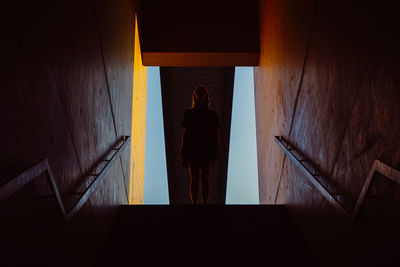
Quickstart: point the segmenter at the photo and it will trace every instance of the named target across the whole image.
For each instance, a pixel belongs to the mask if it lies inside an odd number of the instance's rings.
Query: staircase
[[[260,265],[269,266],[292,266],[313,265],[312,257],[305,247],[304,242],[293,224],[285,206],[277,205],[180,206],[138,206],[121,206],[117,217],[97,261],[97,266],[155,266],[256,266]]]

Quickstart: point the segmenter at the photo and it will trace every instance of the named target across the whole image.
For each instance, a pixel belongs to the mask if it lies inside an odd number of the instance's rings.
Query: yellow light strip
[[[143,204],[144,180],[145,149],[145,136],[146,120],[147,86],[147,69],[143,66],[138,31],[137,19],[135,16],[135,32],[134,55],[134,68],[133,87],[132,110],[132,132],[130,170],[129,200],[129,204]]]

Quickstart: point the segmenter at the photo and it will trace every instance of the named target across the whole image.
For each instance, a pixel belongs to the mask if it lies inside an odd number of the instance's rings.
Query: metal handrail
[[[107,163],[100,172],[95,178],[93,182],[90,185],[85,191],[81,197],[75,204],[68,213],[66,217],[66,221],[69,222],[76,214],[79,211],[89,198],[96,189],[97,187],[104,178],[107,172],[110,168],[114,162],[122,152],[126,145],[126,143],[130,141],[130,137],[128,136],[124,136],[123,139],[123,143],[118,149],[113,156],[109,159]]]
[[[376,159],[373,164],[370,170],[359,197],[352,216],[354,221],[356,221],[358,217],[361,208],[363,204],[366,197],[366,194],[371,185],[376,173],[380,173],[381,174],[385,177],[397,183],[398,184],[400,184],[400,171],[399,171],[384,163],[379,160]]]
[[[21,173],[0,186],[0,202],[6,199],[45,172],[47,176],[48,180],[58,204],[58,206],[65,222],[68,223],[72,220],[87,201],[103,179],[112,165],[122,152],[130,140],[130,136],[123,136],[122,138],[123,144],[114,150],[116,151],[111,158],[112,159],[106,160],[107,163],[98,174],[95,175],[95,178],[89,186],[78,200],[69,211],[67,214],[65,211],[65,207],[60,196],[59,191],[55,182],[53,173],[46,157],[31,167],[25,170]]]
[[[340,202],[336,198],[337,193],[330,192],[322,183],[320,183],[316,177],[321,175],[313,173],[302,163],[308,161],[303,159],[299,159],[292,151],[297,151],[294,147],[289,144],[289,142],[280,136],[275,136],[275,141],[282,149],[286,154],[306,175],[308,179],[322,195],[330,203],[336,208],[343,213],[352,217],[353,222],[357,221],[358,215],[366,197],[366,194],[371,185],[376,173],[380,173],[385,177],[399,184],[400,184],[400,171],[395,169],[388,165],[376,159],[373,164],[370,170],[359,197],[356,205],[352,212],[346,210]],[[284,144],[285,141],[287,145]]]
[[[311,184],[319,191],[326,200],[338,210],[344,214],[349,215],[349,213],[343,206],[335,197],[333,193],[332,193],[321,183],[320,183],[316,177],[318,174],[312,173],[312,171],[304,165],[305,160],[299,158],[291,151],[295,150],[294,147],[289,148],[283,143],[284,139],[280,136],[275,136],[275,140],[276,142],[286,154],[295,164],[297,166],[302,170],[308,179]]]
[[[60,196],[59,191],[55,182],[53,173],[46,157],[31,167],[25,170],[21,173],[15,177],[11,179],[0,187],[0,203],[21,189],[30,182],[39,177],[42,173],[46,173],[48,180],[58,204],[60,210],[64,219],[66,216],[66,214],[63,203]]]

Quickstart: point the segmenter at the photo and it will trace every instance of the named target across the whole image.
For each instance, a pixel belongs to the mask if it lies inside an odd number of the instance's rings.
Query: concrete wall
[[[134,35],[134,5],[132,1],[42,1],[8,1],[4,4],[1,25],[3,38],[1,43],[2,73],[0,116],[0,171],[1,182],[6,180],[44,157],[48,158],[63,200],[70,205],[75,198],[74,192],[83,190],[88,184],[88,173],[98,166],[98,161],[122,135],[131,135]],[[60,224],[56,208],[53,198],[42,202],[38,196],[52,194],[43,176],[4,205],[13,213],[28,214],[32,216],[16,217],[22,228],[32,224],[32,230],[25,235],[32,235],[40,229],[52,229],[42,239],[44,247],[32,237],[32,244],[26,241],[30,237],[20,235],[20,244],[17,236],[12,236],[9,247],[15,242],[18,249],[18,255],[14,255],[16,261],[37,260],[45,264],[50,259],[59,257],[66,260],[60,265],[69,263],[87,265],[87,261],[94,257],[93,249],[101,244],[103,226],[107,224],[107,212],[117,205],[128,203],[129,192],[130,148],[128,147],[112,167],[98,190],[90,199],[74,223],[66,228]],[[41,215],[43,209],[49,215],[44,222]],[[30,251],[26,257],[19,256]],[[8,230],[9,224],[2,229]]]
[[[325,0],[295,1],[260,1],[260,66],[255,68],[255,93],[259,178],[260,203],[286,203],[304,217],[308,213],[313,214],[313,220],[299,222],[319,235],[319,241],[330,234],[328,228],[318,227],[316,223],[328,214],[335,213],[329,205],[314,188],[305,180],[304,176],[275,143],[273,137],[279,135],[283,136],[314,162],[313,163],[355,203],[374,160],[379,159],[395,168],[400,169],[399,130],[400,109],[399,56],[397,50],[400,43],[393,3],[388,1],[377,4],[371,1],[329,1]],[[314,242],[314,249],[320,253],[328,253],[328,248]],[[335,260],[344,259],[337,256],[330,264],[335,265]]]

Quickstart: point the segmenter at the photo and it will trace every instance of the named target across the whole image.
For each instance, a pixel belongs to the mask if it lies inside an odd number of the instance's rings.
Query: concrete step
[[[313,261],[293,223],[285,206],[275,205],[244,205],[208,206],[142,206],[121,206],[119,214],[98,258],[98,265],[103,266],[126,264],[133,266],[166,266],[166,264],[173,266],[235,266],[239,264],[243,266],[255,266],[260,264],[274,266],[291,266],[301,264],[313,265]]]

